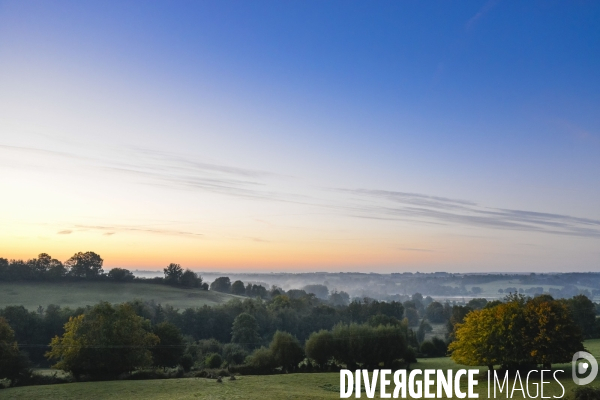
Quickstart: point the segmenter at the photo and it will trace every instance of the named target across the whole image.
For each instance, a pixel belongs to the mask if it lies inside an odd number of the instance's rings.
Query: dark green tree
[[[432,323],[443,323],[445,320],[444,307],[440,302],[434,301],[429,304],[426,308],[425,314],[427,319]]]
[[[0,317],[0,379],[9,379],[12,383],[25,373],[27,370],[27,362],[25,357],[20,354],[15,337],[14,332],[8,323],[4,318]]]
[[[580,328],[584,338],[589,338],[596,337],[599,332],[595,332],[596,312],[595,305],[589,298],[584,295],[578,295],[565,301],[575,322]]]
[[[153,361],[154,365],[162,367],[174,367],[179,363],[185,349],[184,340],[179,329],[171,323],[167,322],[163,322],[153,327],[153,332],[160,340],[159,344],[151,349]]]
[[[171,284],[179,284],[181,276],[182,276],[183,272],[183,270],[179,264],[172,263],[167,266],[167,267],[163,269],[165,282]]]
[[[134,280],[134,276],[132,272],[126,269],[120,268],[112,268],[107,275],[109,279],[119,282],[129,282]]]
[[[277,330],[270,344],[269,348],[273,356],[274,361],[277,366],[283,367],[284,370],[289,371],[295,371],[298,365],[304,358],[304,352],[297,339],[289,333],[280,331]]]
[[[103,260],[99,255],[93,252],[78,252],[64,263],[68,270],[68,274],[73,277],[93,279],[101,276],[104,272],[102,268]]]
[[[254,316],[248,313],[241,313],[234,320],[232,328],[232,337],[231,342],[239,344],[246,348],[252,348],[256,347],[260,344],[259,325]]]
[[[210,290],[226,293],[230,292],[231,283],[229,277],[220,277],[216,279],[216,280],[212,282],[210,286]]]
[[[320,368],[324,368],[327,363],[334,355],[334,341],[332,333],[326,330],[319,330],[321,331],[312,333],[305,344],[305,349],[307,357],[313,360],[318,364]]]
[[[199,275],[188,269],[186,269],[181,275],[179,281],[182,286],[195,288],[196,287],[200,287],[202,283],[202,279]]]
[[[231,293],[237,295],[244,295],[246,291],[243,281],[237,280],[231,286]]]

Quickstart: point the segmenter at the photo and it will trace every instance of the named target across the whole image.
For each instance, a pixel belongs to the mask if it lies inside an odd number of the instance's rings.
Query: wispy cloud
[[[84,167],[122,176],[146,185],[203,191],[239,197],[287,202],[305,202],[310,200],[308,196],[270,189],[266,182],[270,179],[288,179],[292,177],[260,170],[200,161],[190,156],[135,147],[107,149],[103,154],[98,154],[84,147],[70,151],[60,151],[31,147],[0,145],[0,151],[34,155],[37,157],[24,157],[18,162],[31,162],[45,169],[51,167],[40,163],[39,156],[75,162]]]
[[[397,249],[405,251],[422,252],[434,252],[434,250],[427,249],[415,248],[399,248]]]
[[[345,210],[358,217],[386,220],[395,220],[400,219],[408,221],[427,222],[451,225],[462,225],[496,229],[524,231],[587,237],[600,237],[600,220],[565,215],[522,210],[485,207],[472,201],[420,194],[378,190],[356,189],[335,189],[347,193],[354,194],[357,201],[352,207],[346,207]]]
[[[57,234],[62,235],[67,235],[72,233],[74,231],[70,230],[64,230],[57,232]]]
[[[199,233],[165,229],[161,228],[138,226],[116,225],[105,226],[101,225],[74,225],[74,228],[79,229],[105,232],[102,235],[113,235],[119,232],[137,232],[167,235],[195,237],[201,237],[205,235]]]

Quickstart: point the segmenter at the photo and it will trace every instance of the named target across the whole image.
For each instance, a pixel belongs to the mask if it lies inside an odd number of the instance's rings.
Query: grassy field
[[[0,390],[0,399],[25,399],[42,398],[46,400],[63,399],[185,399],[224,400],[241,399],[254,400],[287,399],[339,399],[339,373],[316,373],[314,374],[296,374],[261,376],[243,376],[234,381],[226,379],[220,384],[214,380],[199,378],[141,381],[88,382],[45,386],[38,386],[15,388]],[[411,368],[428,369],[457,370],[465,367],[456,364],[449,358],[422,359]],[[571,364],[556,365],[555,368],[565,370],[560,379],[565,388],[565,399],[572,398],[573,390],[576,386],[571,379]],[[486,369],[482,367],[476,391],[481,399],[488,398],[487,393]],[[561,396],[562,388],[550,377],[550,382],[544,386],[544,396]],[[600,355],[600,340],[593,340],[585,343],[587,350],[596,356]],[[520,391],[516,391],[513,399],[525,399]],[[600,386],[600,380],[596,379],[592,386]],[[460,386],[466,391],[466,383]],[[507,398],[504,394],[496,398]],[[512,388],[512,378],[509,382]],[[531,386],[532,394],[535,389]]]
[[[11,305],[22,305],[31,310],[36,310],[40,305],[44,307],[50,304],[55,304],[63,307],[67,306],[73,308],[80,306],[92,305],[102,301],[113,303],[120,303],[136,299],[147,300],[153,300],[164,305],[168,304],[180,309],[199,306],[220,304],[228,301],[236,296],[210,291],[178,288],[164,285],[145,283],[84,282],[61,282],[57,283],[49,282],[1,282],[0,287],[0,307]]]

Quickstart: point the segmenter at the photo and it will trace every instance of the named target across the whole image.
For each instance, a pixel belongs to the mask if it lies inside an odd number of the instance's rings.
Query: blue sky
[[[101,253],[109,265],[158,268],[168,261],[199,269],[305,270],[465,270],[599,270],[600,226],[600,78],[600,4],[593,2],[525,2],[487,1],[454,2],[227,2],[42,2],[0,1],[0,183],[11,196],[2,199],[0,256],[26,258],[43,251],[59,258],[87,249]]]

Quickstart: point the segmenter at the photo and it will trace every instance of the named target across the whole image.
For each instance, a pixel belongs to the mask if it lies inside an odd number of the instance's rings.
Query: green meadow
[[[27,399],[42,398],[46,400],[63,399],[154,399],[158,400],[169,399],[241,400],[312,399],[339,399],[339,373],[307,373],[259,376],[239,376],[234,382],[226,378],[220,384],[213,379],[193,378],[162,380],[87,382],[41,386],[32,386],[0,390],[0,399]],[[468,367],[455,364],[449,357],[422,359],[410,367],[414,369],[430,369],[455,370]],[[560,382],[564,387],[564,399],[573,398],[573,390],[576,386],[571,379],[571,364],[553,366],[554,369],[563,369],[564,373],[560,374]],[[551,382],[544,385],[544,396],[562,396],[563,390],[549,375],[544,378]],[[482,400],[487,398],[487,370],[482,367],[476,392]],[[600,340],[592,340],[585,343],[586,349],[596,356],[600,353]],[[512,399],[525,399],[521,391],[515,391]],[[596,379],[592,386],[600,386],[600,380]],[[461,385],[462,391],[466,391],[466,381]],[[507,398],[505,394],[498,394],[496,398]],[[535,387],[530,386],[531,394],[535,393]],[[512,389],[513,378],[508,380]],[[366,398],[363,390],[362,398]],[[534,381],[539,383],[539,378]]]
[[[217,292],[173,287],[168,285],[145,283],[124,283],[89,281],[79,281],[75,282],[0,282],[0,307],[12,305],[22,305],[31,310],[36,310],[40,305],[44,307],[50,304],[74,308],[81,306],[93,305],[105,301],[115,304],[138,299],[146,301],[152,300],[163,305],[169,305],[181,309],[206,305],[216,305],[226,302],[235,297],[230,295]]]

